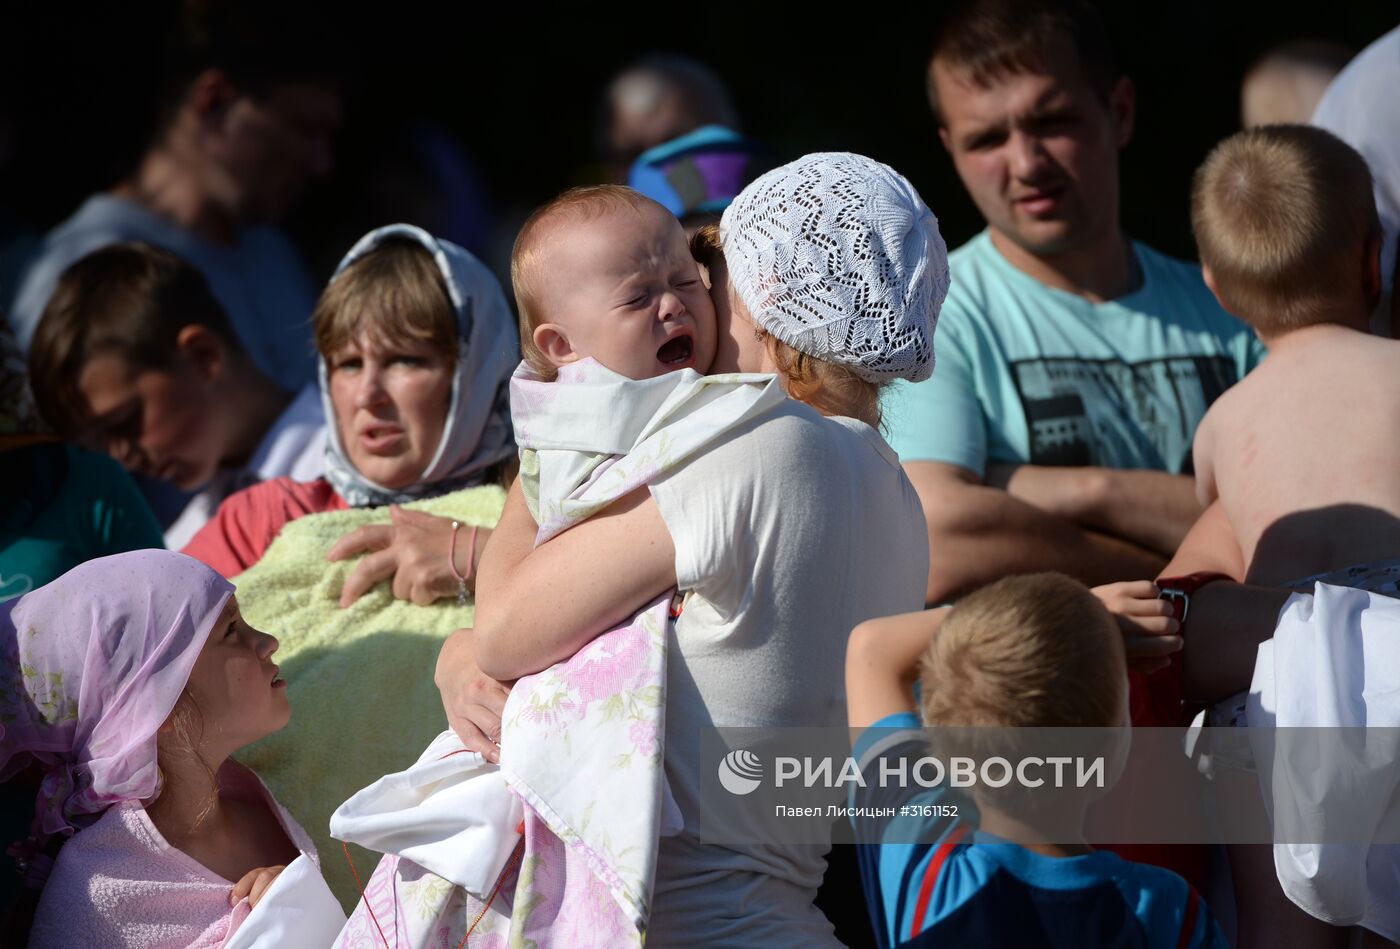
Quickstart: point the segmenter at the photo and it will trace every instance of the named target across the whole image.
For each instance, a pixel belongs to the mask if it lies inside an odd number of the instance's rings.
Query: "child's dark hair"
[[[89,424],[88,408],[77,383],[84,367],[93,358],[106,353],[121,357],[134,369],[169,369],[174,363],[178,337],[183,327],[199,324],[215,334],[234,354],[245,355],[225,312],[198,271],[172,253],[140,243],[124,243],[97,250],[71,265],[61,276],[39,322],[30,346],[29,372],[39,413],[60,435],[73,439]]]

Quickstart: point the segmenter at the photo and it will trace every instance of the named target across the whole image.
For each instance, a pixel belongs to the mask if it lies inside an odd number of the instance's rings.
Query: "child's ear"
[[[213,383],[219,381],[226,363],[227,349],[223,341],[215,332],[200,324],[190,324],[181,328],[176,338],[176,351],[182,362],[191,367],[203,381]]]
[[[557,366],[565,365],[579,360],[582,356],[573,348],[563,330],[557,324],[545,323],[535,328],[532,338],[536,346],[550,362]]]

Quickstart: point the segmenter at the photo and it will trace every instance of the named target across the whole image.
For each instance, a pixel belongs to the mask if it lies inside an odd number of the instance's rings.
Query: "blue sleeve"
[[[921,383],[898,382],[890,388],[884,400],[885,419],[889,434],[889,442],[903,462],[932,461],[956,465],[982,476],[985,472],[988,448],[988,433],[982,405],[979,398],[969,350],[963,339],[959,311],[945,304],[935,336],[935,369],[931,378]]]
[[[1168,870],[1144,864],[1127,863],[1129,871],[1114,878],[1116,883],[1148,934],[1150,945],[1156,949],[1228,949],[1228,944],[1209,906],[1182,877]]]
[[[865,787],[853,784],[849,795],[851,807],[875,808],[897,806],[908,803],[915,785],[889,781],[890,787],[881,787],[880,768],[882,762],[889,766],[898,766],[901,761],[912,761],[929,753],[921,723],[913,710],[886,716],[864,730],[855,743],[852,754],[858,765]]]
[[[851,807],[875,810],[920,805],[959,804],[958,816],[901,815],[892,817],[852,817],[858,845],[857,854],[867,908],[880,947],[897,945],[901,924],[908,925],[918,887],[920,869],[926,866],[934,848],[962,821],[972,821],[967,804],[943,785],[925,790],[912,781],[890,780],[887,787],[881,787],[881,764],[897,769],[902,762],[907,770],[914,761],[929,754],[925,733],[917,717],[910,711],[886,717],[867,728],[858,739],[853,750],[865,787],[852,786],[849,798]]]
[[[1200,903],[1200,911],[1189,944],[1194,949],[1232,949],[1209,908],[1202,899]]]

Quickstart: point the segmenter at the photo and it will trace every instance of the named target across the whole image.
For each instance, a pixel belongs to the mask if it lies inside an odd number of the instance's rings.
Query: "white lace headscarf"
[[[891,167],[852,153],[814,153],[769,172],[746,187],[724,213],[720,228],[724,255],[733,288],[759,326],[793,348],[815,358],[850,367],[867,380],[880,382],[901,378],[919,382],[932,374],[934,361],[933,338],[938,313],[949,287],[947,251],[935,218],[911,184]]]
[[[417,481],[397,491],[374,483],[355,468],[343,449],[331,399],[326,359],[319,359],[319,383],[327,422],[326,478],[351,507],[379,506],[435,496],[483,482],[495,465],[516,454],[509,408],[509,379],[520,358],[516,323],[499,283],[487,268],[470,253],[415,226],[400,224],[375,229],[360,240],[341,261],[332,282],[350,265],[389,239],[412,240],[428,250],[442,273],[450,299],[456,311],[458,342],[450,406],[437,451]]]

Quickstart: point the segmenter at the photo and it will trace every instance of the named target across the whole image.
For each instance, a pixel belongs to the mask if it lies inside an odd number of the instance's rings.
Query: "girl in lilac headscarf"
[[[30,767],[41,774],[32,837],[10,851],[24,863],[29,882],[42,887],[29,946],[224,946],[284,868],[304,855],[314,862],[314,849],[302,829],[279,807],[255,775],[229,758],[234,751],[286,725],[291,711],[273,657],[278,640],[243,623],[230,584],[200,562],[176,553],[146,549],[81,564],[50,584],[0,606],[0,779]],[[68,837],[50,865],[53,839]]]

